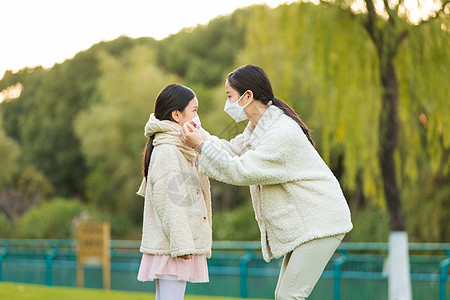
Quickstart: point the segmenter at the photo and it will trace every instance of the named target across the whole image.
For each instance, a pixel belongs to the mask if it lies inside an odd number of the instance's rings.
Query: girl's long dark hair
[[[270,101],[276,106],[282,110],[285,114],[293,119],[299,125],[310,142],[315,148],[315,144],[310,135],[310,131],[306,125],[289,105],[283,101],[275,97],[272,88],[271,83],[267,75],[263,69],[257,66],[248,64],[235,70],[228,75],[227,80],[231,87],[242,95],[246,90],[252,90],[254,99],[266,104]]]
[[[172,112],[176,110],[183,112],[186,107],[192,99],[196,96],[194,92],[189,88],[179,84],[170,84],[161,90],[158,95],[155,102],[155,108],[154,113],[156,118],[161,121],[164,120],[169,120],[174,121],[172,118]],[[150,160],[153,149],[153,145],[154,135],[149,137],[149,138],[143,152],[142,172],[144,177],[147,179]]]

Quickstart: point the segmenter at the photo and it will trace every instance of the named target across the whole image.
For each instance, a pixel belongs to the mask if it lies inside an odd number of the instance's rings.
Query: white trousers
[[[311,293],[315,285],[319,279],[328,262],[341,242],[345,234],[334,236],[310,241],[301,245],[284,257],[275,293],[275,300],[300,299],[306,299]]]
[[[186,285],[186,281],[170,280],[159,279],[155,279],[156,285],[156,291],[155,300],[183,300],[185,292]]]

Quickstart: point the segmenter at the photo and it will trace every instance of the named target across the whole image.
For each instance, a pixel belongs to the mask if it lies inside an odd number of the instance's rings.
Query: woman
[[[270,81],[263,69],[253,65],[247,65],[237,69],[228,75],[225,87],[228,98],[224,110],[237,122],[247,119],[250,121],[244,132],[229,142],[210,135],[202,129],[198,131],[189,122],[183,126],[182,139],[187,145],[195,148],[201,155],[199,166],[200,173],[220,181],[235,185],[249,185],[255,214],[261,233],[261,241],[263,257],[268,262],[273,258],[284,257],[275,293],[275,299],[304,299],[308,297],[321,275],[325,267],[346,233],[352,229],[349,209],[337,180],[315,149],[307,127],[287,104],[274,97]]]
[[[156,298],[161,300],[170,299],[176,300],[183,299],[187,281],[194,282],[209,282],[206,258],[210,257],[212,240],[211,227],[211,203],[209,181],[204,175],[200,175],[197,168],[198,156],[194,149],[183,144],[180,138],[181,127],[187,122],[192,121],[200,128],[200,121],[197,116],[198,102],[192,90],[179,84],[171,84],[164,88],[157,97],[155,104],[155,109],[145,127],[145,136],[149,139],[144,151],[143,172],[144,178],[138,193],[145,198],[142,240],[140,250],[143,253],[138,275],[138,281],[151,281],[156,280]]]

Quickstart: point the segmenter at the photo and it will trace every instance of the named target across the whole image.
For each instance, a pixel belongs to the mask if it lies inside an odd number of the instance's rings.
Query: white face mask
[[[240,100],[241,100],[248,90],[235,102],[231,102],[227,98],[225,106],[224,111],[232,117],[236,122],[240,122],[246,120],[247,118],[244,109],[247,106],[253,101],[253,99],[245,105],[242,107],[238,104]]]
[[[193,118],[190,122],[193,122],[195,124],[194,126],[198,131],[201,127],[201,122],[198,116],[197,114],[197,116]]]

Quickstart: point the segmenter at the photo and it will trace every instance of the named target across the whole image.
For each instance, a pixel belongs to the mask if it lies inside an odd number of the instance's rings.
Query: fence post
[[[340,300],[341,298],[341,289],[340,289],[342,274],[342,266],[347,260],[347,255],[344,254],[339,257],[334,261],[333,268],[334,289],[334,299],[336,300]]]
[[[45,284],[48,286],[53,286],[53,276],[52,272],[53,262],[55,257],[57,253],[57,248],[53,243],[51,246],[52,249],[46,252],[46,267]]]
[[[440,300],[446,300],[446,292],[447,272],[449,271],[447,271],[450,264],[450,258],[446,258],[448,259],[443,260],[440,265],[440,289],[439,287],[440,295]]]
[[[3,242],[2,244],[2,248],[0,252],[0,283],[3,280],[2,275],[3,271],[2,266],[4,256],[6,256],[8,252],[8,248],[6,244]]]
[[[242,256],[240,260],[239,271],[240,269],[240,297],[243,298],[248,298],[247,286],[248,270],[248,265],[250,261],[254,258],[253,251],[250,249],[246,249],[247,253]]]

